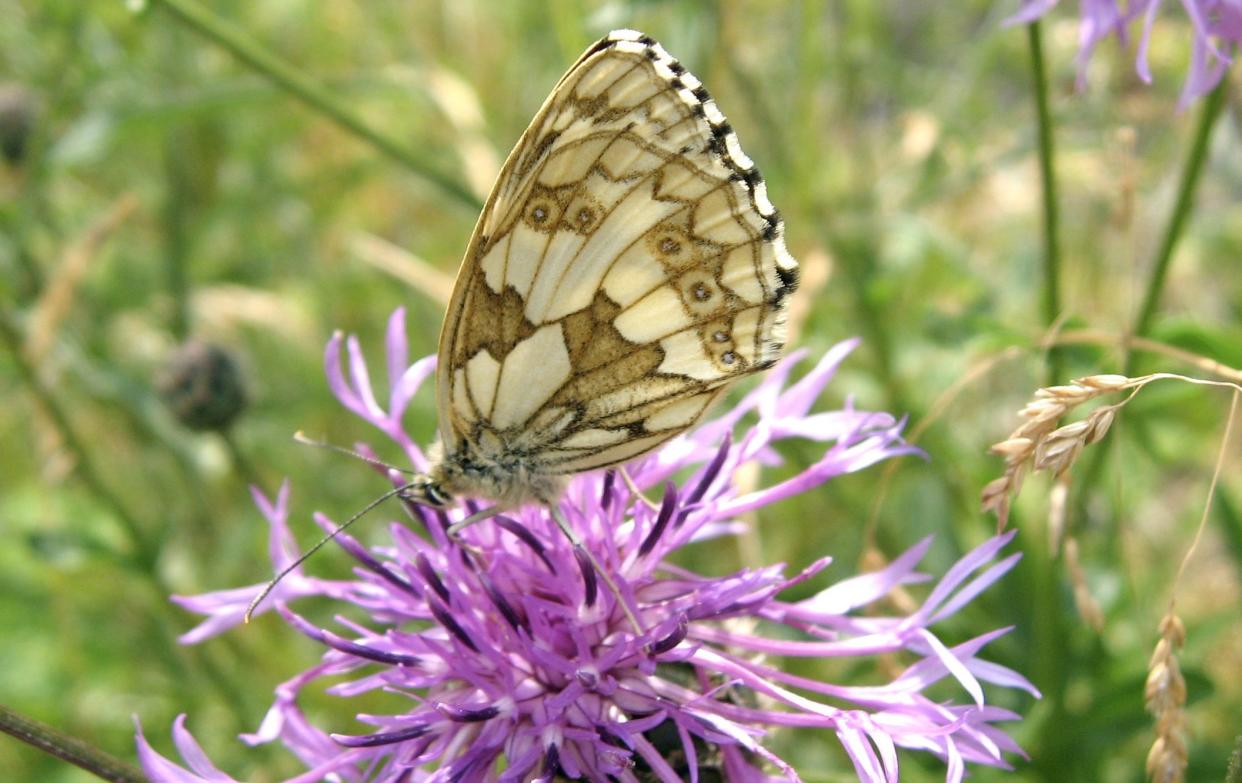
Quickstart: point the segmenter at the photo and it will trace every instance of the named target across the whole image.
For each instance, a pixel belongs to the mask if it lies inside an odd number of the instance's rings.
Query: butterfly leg
[[[505,509],[498,505],[494,505],[490,507],[474,513],[467,517],[453,524],[448,528],[447,532],[450,537],[454,538],[458,536],[462,530],[475,524],[503,513]]]
[[[650,510],[658,512],[661,506],[649,499],[636,485],[625,466],[620,466],[619,471],[623,481],[634,497],[647,506]]]
[[[590,550],[585,547],[581,540],[571,527],[559,507],[553,505],[548,507],[549,512],[560,529],[577,552],[581,552],[592,568],[598,573],[614,596],[626,617],[638,635],[642,636],[645,632],[639,621],[615,581]]]

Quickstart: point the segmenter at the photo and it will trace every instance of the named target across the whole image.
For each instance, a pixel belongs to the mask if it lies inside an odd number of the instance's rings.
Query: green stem
[[[1183,169],[1176,200],[1158,251],[1141,307],[1133,325],[1132,334],[1136,336],[1146,336],[1159,303],[1171,260],[1191,213],[1199,179],[1207,160],[1211,132],[1224,104],[1228,80],[1223,78],[1215,89],[1205,98],[1192,144]],[[1133,372],[1134,354],[1128,351],[1125,374]]]
[[[184,134],[185,127],[173,129],[164,141],[164,154],[166,189],[163,214],[165,229],[165,241],[167,280],[172,306],[170,329],[177,342],[186,341],[190,331],[189,302],[186,268],[188,261],[188,227],[187,204],[188,198],[186,180],[190,175],[183,150],[177,148],[175,141],[179,129]]]
[[[1049,101],[1048,80],[1044,61],[1041,28],[1039,21],[1027,25],[1038,127],[1038,151],[1042,194],[1044,252],[1043,313],[1045,326],[1051,327],[1061,315],[1060,288],[1060,269],[1061,263],[1057,193],[1054,165],[1053,129]],[[1060,351],[1054,347],[1048,351],[1048,375],[1050,384],[1061,382]]]
[[[83,482],[121,522],[128,536],[134,559],[143,571],[153,571],[156,555],[141,525],[116,494],[104,483],[96,469],[88,451],[60,404],[25,356],[21,335],[10,314],[0,311],[0,341],[5,344],[22,379],[37,402],[41,405],[56,427],[66,447],[74,454],[77,474]]]
[[[44,275],[30,249],[29,227],[32,221],[27,218],[27,208],[19,204],[13,204],[11,211],[7,208],[0,212],[0,225],[11,239],[14,249],[13,256],[17,260],[22,276],[20,280],[11,282],[14,299],[18,301],[33,301],[44,287]]]
[[[1228,79],[1223,79],[1205,99],[1182,172],[1176,200],[1157,253],[1142,305],[1132,328],[1132,336],[1146,337],[1157,308],[1171,260],[1191,213],[1199,179],[1206,162],[1211,132],[1224,104]],[[1095,487],[1103,470],[1105,460],[1117,439],[1108,437],[1086,465],[1079,487]],[[1127,347],[1123,368],[1124,375],[1134,375],[1137,353]],[[1086,493],[1080,493],[1080,499],[1075,505],[1081,512]]]
[[[148,778],[138,769],[80,740],[42,723],[22,715],[0,704],[0,730],[33,747],[77,766],[104,780],[116,783],[149,783]]]
[[[912,411],[906,397],[904,387],[896,369],[888,322],[872,299],[871,286],[877,268],[874,233],[869,226],[857,233],[847,229],[838,235],[828,228],[825,243],[837,258],[842,259],[843,276],[851,290],[855,316],[859,323],[865,344],[875,358],[877,374],[887,394],[884,407],[889,410]],[[871,206],[859,208],[865,213]]]
[[[328,90],[299,73],[294,67],[273,55],[260,44],[194,0],[153,0],[153,5],[162,6],[187,25],[232,53],[236,57],[280,87],[331,119],[339,125],[372,145],[465,206],[477,211],[482,205],[478,198],[456,179],[442,171],[401,144],[376,130]]]
[[[31,395],[44,409],[56,428],[66,448],[74,455],[76,474],[93,494],[119,519],[127,535],[131,553],[126,564],[145,575],[144,585],[151,589],[154,605],[160,609],[152,615],[161,633],[160,643],[151,645],[166,658],[170,666],[179,666],[173,652],[177,647],[173,608],[166,598],[173,590],[166,584],[157,567],[158,550],[156,545],[146,534],[143,527],[116,494],[111,491],[101,478],[82,440],[58,401],[25,357],[21,334],[9,313],[0,309],[0,343],[8,348],[20,376],[29,389]],[[211,676],[197,678],[194,671],[184,670],[184,682],[206,682],[223,696],[236,711],[245,702],[221,672],[198,652],[190,650],[185,652],[199,669],[206,668]]]
[[[244,453],[237,441],[232,429],[226,429],[218,431],[230,456],[234,469],[246,484],[253,486],[258,486],[262,485],[259,474]]]

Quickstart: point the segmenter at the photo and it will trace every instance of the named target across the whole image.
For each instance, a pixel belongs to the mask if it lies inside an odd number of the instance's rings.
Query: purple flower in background
[[[459,543],[446,536],[446,527],[478,508],[471,500],[445,513],[407,504],[415,528],[393,522],[387,545],[370,551],[345,534],[337,540],[359,562],[352,582],[317,581],[300,574],[277,594],[278,610],[291,626],[327,648],[321,663],[278,687],[274,705],[248,743],[281,742],[309,768],[293,781],[444,781],[512,783],[561,777],[626,781],[698,781],[700,768],[714,769],[727,781],[798,780],[796,772],[770,749],[765,735],[774,728],[818,729],[835,733],[863,781],[897,781],[897,747],[931,752],[945,761],[947,781],[962,781],[968,763],[1007,767],[1005,753],[1021,752],[996,724],[1019,716],[984,703],[983,683],[1036,692],[1021,675],[978,657],[1002,629],[950,646],[930,630],[1008,572],[1020,556],[997,557],[1013,534],[992,538],[965,556],[931,587],[921,607],[908,616],[885,616],[873,605],[896,587],[930,580],[914,570],[931,543],[925,539],[878,572],[844,580],[802,601],[780,601],[783,590],[816,577],[831,562],[827,557],[788,577],[780,564],[713,576],[692,572],[669,559],[679,548],[741,530],[740,515],[892,456],[914,453],[890,415],[853,410],[809,412],[853,342],[832,349],[799,381],[786,385],[799,353],[783,361],[737,407],[627,467],[636,486],[659,499],[649,507],[612,471],[575,476],[559,506],[644,628],[637,634],[618,601],[562,535],[545,509],[530,506],[465,529]],[[387,344],[389,405],[378,404],[356,339],[346,341],[348,375],[341,373],[341,336],[329,342],[326,359],[331,388],[344,405],[391,437],[420,468],[426,460],[399,424],[411,397],[433,368],[427,359],[407,368],[403,312],[390,320]],[[356,716],[366,729],[330,734],[310,724],[296,703],[303,687],[330,676],[330,692],[345,698],[381,689],[407,697],[410,707],[398,714]],[[833,684],[788,674],[775,662],[784,657],[854,659],[898,652],[913,661],[896,679],[864,685]],[[741,488],[733,478],[744,466],[779,462],[772,443],[794,437],[826,443],[824,456],[802,473],[766,489]],[[179,783],[233,780],[212,766],[179,718],[172,733],[188,770],[155,753],[138,732],[142,765],[155,780]],[[241,621],[240,609],[262,586],[176,600],[208,618],[185,638],[196,642]],[[335,631],[319,627],[288,608],[289,599],[320,594],[349,604],[351,619],[339,614]],[[288,563],[287,492],[276,502],[257,497],[272,530],[274,567]],[[969,698],[962,703],[930,700],[923,691],[941,680],[956,682]],[[734,441],[735,425],[751,412],[758,418]]]
[[[1209,92],[1220,82],[1242,40],[1242,0],[1177,0],[1186,17],[1191,35],[1190,66],[1178,105],[1182,109],[1195,99]],[[1080,30],[1078,64],[1080,88],[1084,85],[1087,63],[1099,42],[1114,34],[1123,46],[1127,46],[1131,25],[1141,25],[1135,70],[1146,83],[1152,82],[1148,58],[1152,30],[1163,0],[1130,0],[1124,4],[1119,0],[1080,0]],[[1058,0],[1023,0],[1021,10],[1007,21],[1012,24],[1027,23],[1040,19],[1056,5]]]

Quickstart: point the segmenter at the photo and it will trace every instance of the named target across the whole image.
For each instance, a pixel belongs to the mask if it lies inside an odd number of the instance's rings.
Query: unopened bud
[[[34,95],[18,83],[0,83],[0,152],[11,165],[19,165],[25,156],[38,113],[38,104]]]
[[[161,397],[181,423],[192,430],[217,430],[226,428],[245,407],[247,400],[239,366],[230,353],[218,346],[200,341],[192,341],[187,343],[173,356],[158,382]]]

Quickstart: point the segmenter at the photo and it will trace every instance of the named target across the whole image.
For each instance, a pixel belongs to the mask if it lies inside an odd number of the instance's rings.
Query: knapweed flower
[[[1186,17],[1191,38],[1190,65],[1178,105],[1183,108],[1195,99],[1211,91],[1222,79],[1242,40],[1242,2],[1238,0],[1177,0]],[[1124,47],[1128,44],[1132,26],[1140,26],[1136,59],[1136,71],[1147,84],[1153,82],[1148,57],[1153,27],[1163,2],[1158,0],[1079,0],[1080,22],[1078,65],[1080,87],[1084,84],[1087,64],[1097,45],[1108,36],[1115,36]],[[1031,22],[1043,16],[1058,4],[1058,0],[1023,0],[1021,10],[1008,21],[1015,24]]]
[[[875,605],[895,587],[928,580],[914,570],[930,545],[926,539],[880,571],[839,582],[803,600],[781,601],[784,590],[819,577],[829,557],[789,576],[779,564],[709,576],[674,563],[673,554],[707,538],[737,534],[745,514],[886,458],[913,452],[891,416],[854,410],[809,412],[852,342],[832,349],[799,381],[788,383],[800,354],[781,362],[738,406],[627,468],[632,484],[657,498],[646,504],[614,470],[574,477],[559,508],[617,588],[608,591],[543,508],[526,507],[467,528],[454,541],[445,528],[478,509],[470,500],[445,513],[407,504],[411,522],[392,523],[387,545],[369,550],[344,533],[336,539],[359,563],[350,582],[317,582],[296,569],[272,597],[286,622],[327,649],[320,663],[278,687],[274,705],[248,743],[281,742],[309,768],[294,781],[421,781],[519,783],[532,780],[698,781],[701,769],[732,782],[798,780],[796,771],[769,747],[772,729],[827,730],[838,738],[861,780],[888,783],[898,778],[898,748],[930,752],[945,760],[947,780],[960,781],[970,763],[1004,767],[1018,748],[995,724],[1018,716],[984,702],[983,683],[1035,692],[1022,676],[979,657],[998,630],[950,646],[931,631],[1015,565],[1017,554],[997,559],[1009,536],[994,537],[964,557],[931,588],[921,607],[907,616],[885,616]],[[434,368],[428,359],[407,368],[403,313],[391,319],[387,342],[388,408],[378,404],[357,340],[346,341],[348,374],[341,372],[342,338],[332,339],[326,356],[330,386],[342,403],[399,444],[416,467],[426,461],[399,424],[409,401]],[[360,714],[361,732],[343,721],[330,733],[311,723],[297,706],[301,690],[327,676],[339,681],[328,690],[345,698],[380,689],[406,696],[410,707],[399,714]],[[853,659],[902,653],[911,663],[895,680],[837,685],[787,673],[778,662],[789,657]],[[173,735],[188,770],[155,753],[139,732],[140,759],[152,778],[177,783],[233,780],[212,765],[178,718]],[[827,444],[822,458],[802,472],[768,488],[742,488],[734,478],[746,465],[777,463],[774,442],[797,437]],[[177,601],[208,618],[186,638],[195,642],[240,621],[242,607],[262,586]],[[259,506],[271,526],[273,565],[282,569],[295,549],[288,526],[287,488],[274,503],[259,496]],[[320,627],[289,608],[289,600],[318,593],[347,605],[333,628]],[[923,691],[939,681],[957,682],[965,702],[932,701]],[[638,632],[619,601],[626,601],[642,630]],[[736,438],[742,418],[756,416]]]

